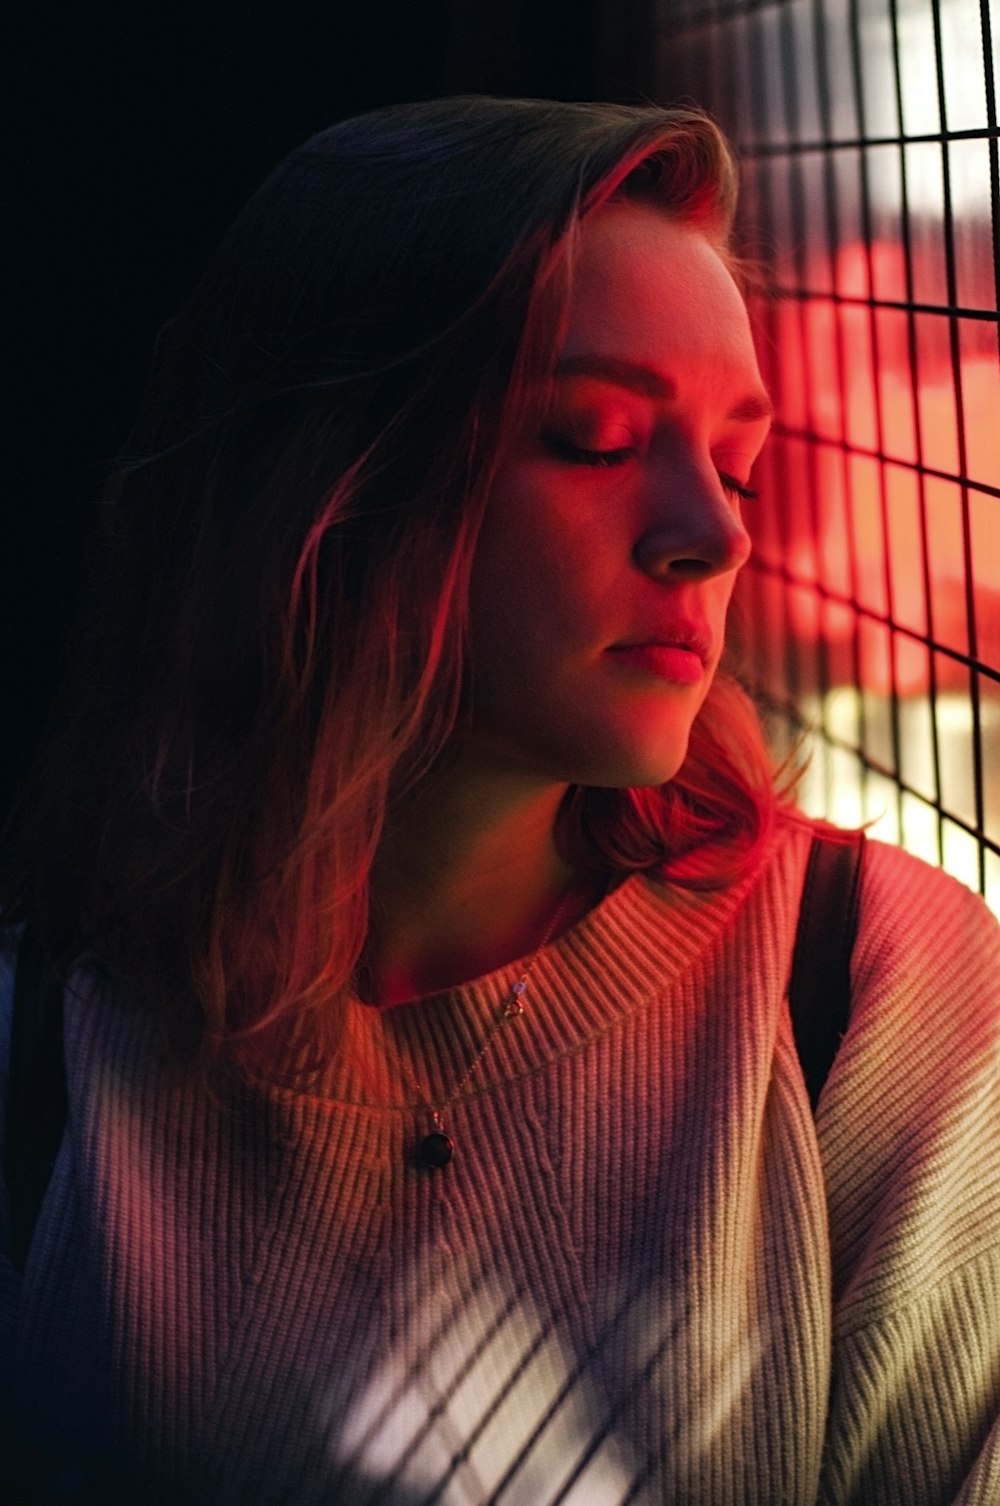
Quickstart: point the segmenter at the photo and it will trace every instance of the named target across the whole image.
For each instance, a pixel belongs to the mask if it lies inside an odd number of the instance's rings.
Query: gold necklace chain
[[[540,943],[530,957],[518,979],[512,985],[502,1007],[477,1052],[445,1099],[435,1104],[425,1087],[408,1069],[397,1055],[397,1065],[401,1073],[420,1098],[431,1118],[432,1127],[413,1149],[413,1157],[417,1165],[426,1170],[441,1170],[450,1163],[454,1154],[454,1142],[444,1129],[443,1116],[456,1100],[488,1051],[495,1038],[504,1025],[524,1014],[523,997],[527,989],[528,979],[541,952],[549,942],[566,910],[577,883],[575,874],[557,908]]]

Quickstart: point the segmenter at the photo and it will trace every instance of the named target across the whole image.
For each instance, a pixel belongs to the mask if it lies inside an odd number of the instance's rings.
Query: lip
[[[699,626],[694,624],[679,624],[642,639],[614,645],[608,651],[615,659],[631,668],[675,684],[692,685],[701,682],[712,657],[711,637]]]
[[[617,648],[609,651],[619,663],[633,670],[674,685],[687,686],[700,684],[705,674],[705,666],[702,658],[689,647],[677,644],[648,643]]]
[[[679,648],[695,654],[706,668],[712,656],[712,639],[708,631],[699,624],[693,622],[676,624],[651,632],[648,636],[612,645],[612,651],[619,652],[650,648]]]

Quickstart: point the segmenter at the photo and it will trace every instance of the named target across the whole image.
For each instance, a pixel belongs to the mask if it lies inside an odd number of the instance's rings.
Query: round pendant
[[[420,1165],[426,1169],[432,1170],[443,1169],[452,1160],[454,1152],[453,1143],[449,1136],[439,1129],[435,1129],[426,1135],[421,1141],[418,1148],[418,1160]]]

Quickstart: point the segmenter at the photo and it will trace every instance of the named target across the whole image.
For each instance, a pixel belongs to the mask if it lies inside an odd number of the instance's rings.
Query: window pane
[[[847,514],[844,496],[844,457],[839,447],[822,447],[817,450],[815,458],[815,484],[820,541],[819,552],[824,583],[828,589],[841,596],[851,597],[853,590],[853,576]]]
[[[892,684],[893,671],[889,628],[882,624],[863,617],[859,622],[865,741],[864,750],[868,757],[890,774],[895,774],[890,692]]]
[[[774,369],[768,371],[767,376],[782,422],[792,428],[803,429],[808,427],[807,385],[803,339],[803,320],[801,306],[797,300],[782,298],[774,303],[777,359]]]
[[[1000,687],[995,680],[979,675],[979,703],[982,734],[982,765],[984,773],[983,790],[985,835],[995,843],[1000,844]]]
[[[906,0],[906,4],[897,4],[897,28],[899,84],[902,99],[903,131],[908,136],[935,133],[941,129],[938,105],[938,81],[931,0]]]
[[[952,822],[945,820],[942,825],[942,831],[944,846],[944,869],[972,889],[978,887],[979,867],[979,845],[974,836]]]
[[[859,150],[843,149],[833,154],[832,161],[836,199],[838,255],[836,264],[837,278],[837,289],[843,296],[864,297],[869,296],[869,261],[862,234],[861,155]]]
[[[866,782],[865,801],[865,820],[876,822],[870,831],[872,837],[896,844],[900,843],[899,802],[898,791],[894,782],[877,771],[870,771]]]
[[[964,431],[968,478],[995,487],[1000,484],[1000,424],[997,417],[1000,412],[1000,367],[997,356],[997,327],[971,320],[961,320],[959,326],[960,364],[964,413]],[[1000,504],[995,498],[994,509]]]
[[[784,105],[785,91],[781,66],[781,50],[779,34],[779,12],[777,7],[766,7],[751,14],[749,38],[750,46],[749,70],[758,84],[756,118],[761,122],[766,140],[770,143],[782,143],[788,140]]]
[[[986,106],[980,0],[940,0],[940,18],[947,124],[949,131],[979,128],[986,119]]]
[[[850,0],[824,0],[825,26],[822,36],[822,50],[830,115],[830,134],[836,139],[851,139],[859,134],[853,78],[850,37]]]
[[[820,152],[805,152],[797,154],[795,161],[799,174],[798,183],[801,210],[804,214],[803,226],[809,239],[808,252],[806,259],[808,284],[810,289],[829,293],[834,291],[832,248],[827,244],[826,233],[828,220],[824,181],[825,167],[825,154]]]
[[[977,822],[973,754],[973,715],[968,695],[952,691],[937,694],[936,713],[941,763],[941,794],[943,807],[963,821],[974,827]]]
[[[843,427],[836,367],[836,312],[833,304],[824,298],[812,298],[805,303],[806,363],[807,396],[812,428],[815,433],[836,440],[842,437]]]
[[[921,516],[918,477],[913,470],[897,466],[889,466],[886,473],[889,531],[888,550],[892,591],[892,609],[894,621],[924,635],[927,631],[926,606],[924,594]]]
[[[985,853],[986,882],[984,892],[987,903],[995,914],[1000,916],[1000,855],[987,849]]]
[[[800,223],[801,215],[801,199],[793,196],[799,193],[799,185],[791,180],[797,168],[792,160],[782,159],[767,160],[765,168],[770,223],[764,232],[772,237],[777,249],[774,255],[774,277],[779,284],[791,288],[798,288],[801,280],[801,267],[804,255]]]
[[[913,293],[916,302],[947,306],[948,301],[943,233],[944,209],[942,154],[940,145],[934,142],[906,146],[905,161]]]
[[[872,321],[868,307],[843,305],[839,310],[846,382],[845,438],[851,446],[873,450],[878,447],[877,413],[873,355],[871,339]]]
[[[755,72],[749,64],[751,19],[742,13],[733,17],[728,26],[728,44],[741,65],[734,70],[734,95],[735,113],[740,125],[739,139],[746,143],[757,141],[759,134],[757,127],[759,86]],[[670,69],[670,74],[679,80],[678,88],[688,87],[683,71]]]
[[[959,466],[954,376],[950,358],[950,333],[948,319],[938,314],[918,313],[915,318],[918,384],[917,390],[923,462],[927,466],[954,474]]]
[[[935,641],[966,654],[969,648],[964,541],[961,488],[957,483],[947,482],[934,477],[926,477],[924,485],[931,578],[932,615]],[[968,682],[965,668],[940,655],[939,684],[950,687]]]
[[[881,494],[885,471],[875,460],[868,457],[852,455],[849,468],[850,486],[849,508],[854,552],[858,565],[858,602],[876,615],[886,615],[888,611],[884,533]]]
[[[907,849],[931,864],[937,864],[939,855],[939,821],[934,808],[919,797],[904,790],[902,797],[902,841]]]
[[[953,223],[958,305],[968,308],[996,310],[996,282],[993,254],[993,234],[990,199],[990,169],[988,145],[985,140],[963,140],[948,143],[950,186],[955,217]]]
[[[862,94],[864,110],[864,134],[870,137],[890,137],[899,135],[899,127],[893,58],[893,41],[887,0],[859,0],[860,22],[860,50],[864,63],[862,74]]]
[[[794,88],[797,117],[796,137],[800,140],[821,140],[826,136],[821,113],[814,20],[814,0],[792,0],[792,4],[785,8],[792,34],[792,46],[795,60],[794,77]]]
[[[886,454],[910,462],[916,461],[914,398],[914,380],[909,361],[909,338],[907,316],[903,311],[892,309],[877,309],[876,326],[878,343],[880,406],[883,428],[883,444]]]
[[[1000,498],[971,490],[968,495],[976,614],[977,648],[980,661],[994,665],[1000,664]]]
[[[937,799],[935,728],[931,699],[926,692],[929,678],[926,647],[897,634],[895,643],[897,658],[897,681],[906,693],[900,704],[900,774],[902,782],[929,801]]]

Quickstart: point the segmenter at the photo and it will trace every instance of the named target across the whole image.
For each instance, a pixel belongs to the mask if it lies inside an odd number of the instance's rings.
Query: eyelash
[[[560,454],[572,462],[597,467],[614,468],[623,464],[635,454],[635,450],[629,447],[607,450],[594,450],[575,446],[561,440],[550,439],[549,444]],[[756,500],[759,495],[757,491],[745,486],[726,473],[719,472],[719,478],[725,491],[741,500],[748,501]]]

